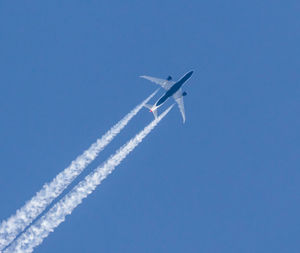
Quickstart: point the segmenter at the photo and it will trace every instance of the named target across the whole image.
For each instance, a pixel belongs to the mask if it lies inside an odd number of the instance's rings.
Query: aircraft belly
[[[157,107],[161,105],[167,100],[169,96],[166,94],[164,96],[160,98],[156,104]]]
[[[178,83],[174,85],[171,89],[167,91],[166,95],[169,97],[170,97],[176,93],[180,88],[180,87],[183,85]]]

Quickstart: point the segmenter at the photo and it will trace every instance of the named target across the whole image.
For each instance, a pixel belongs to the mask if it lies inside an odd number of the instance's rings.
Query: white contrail
[[[159,122],[171,109],[173,105],[166,110],[156,119],[155,119],[139,133],[122,147],[101,166],[97,168],[87,176],[79,183],[67,194],[58,202],[43,216],[34,223],[16,240],[3,252],[7,253],[16,252],[28,253],[33,251],[33,248],[42,243],[43,239],[47,237],[51,231],[52,233],[56,227],[65,220],[66,215],[71,214],[72,212],[82,201],[86,197],[95,190],[95,189],[115,168],[151,131]]]
[[[104,147],[112,141],[112,140],[128,123],[141,109],[145,103],[146,103],[155,95],[158,90],[157,90],[136,107],[99,139],[88,148],[83,154],[79,156],[64,170],[60,173],[49,183],[44,184],[41,190],[30,200],[13,215],[9,218],[1,223],[0,230],[0,251],[9,245],[15,238],[21,232],[37,218],[53,200],[59,196],[66,188],[97,156]]]

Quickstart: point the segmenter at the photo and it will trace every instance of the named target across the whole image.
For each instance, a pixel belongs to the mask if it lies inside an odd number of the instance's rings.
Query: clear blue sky
[[[151,1],[1,1],[0,6],[0,139],[1,143],[0,198],[0,221],[10,216],[78,155],[156,88],[153,84],[137,77],[144,74],[163,78],[172,75],[175,79],[192,69],[196,71],[185,88],[188,94],[185,100],[187,122],[184,126],[176,107],[147,138],[56,230],[37,248],[36,252],[230,252],[281,252],[298,253],[300,249],[300,191],[299,187],[300,119],[300,59],[300,1],[232,1],[162,1]],[[80,179],[103,161],[120,146],[152,120],[152,115],[145,109],[138,115],[83,174]]]

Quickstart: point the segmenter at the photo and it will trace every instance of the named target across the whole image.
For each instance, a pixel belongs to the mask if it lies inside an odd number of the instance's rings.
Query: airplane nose
[[[189,71],[191,72],[187,72],[189,73],[187,75],[189,79],[192,75],[194,71]]]

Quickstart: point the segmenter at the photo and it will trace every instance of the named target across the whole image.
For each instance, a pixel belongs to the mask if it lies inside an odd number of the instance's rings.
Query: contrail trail
[[[15,238],[21,232],[37,218],[54,199],[58,197],[75,178],[96,158],[100,151],[104,149],[104,147],[112,141],[112,140],[128,123],[157,92],[157,90],[153,93],[140,104],[138,105],[106,133],[88,148],[83,154],[79,156],[65,169],[60,173],[49,183],[44,184],[41,190],[30,200],[22,207],[16,211],[16,213],[1,223],[0,230],[0,251],[9,245]]]
[[[120,164],[125,157],[137,146],[166,115],[170,111],[173,106],[173,104],[157,118],[155,119],[133,138],[124,145],[101,166],[97,168],[87,176],[79,183],[67,194],[48,211],[45,215],[40,218],[33,224],[15,241],[3,252],[7,253],[14,252],[27,253],[32,252],[35,247],[42,243],[43,239],[47,237],[51,231],[52,233],[56,227],[65,220],[66,215],[71,214],[74,209],[81,203],[83,199],[93,192],[98,185],[114,170],[116,166]]]

